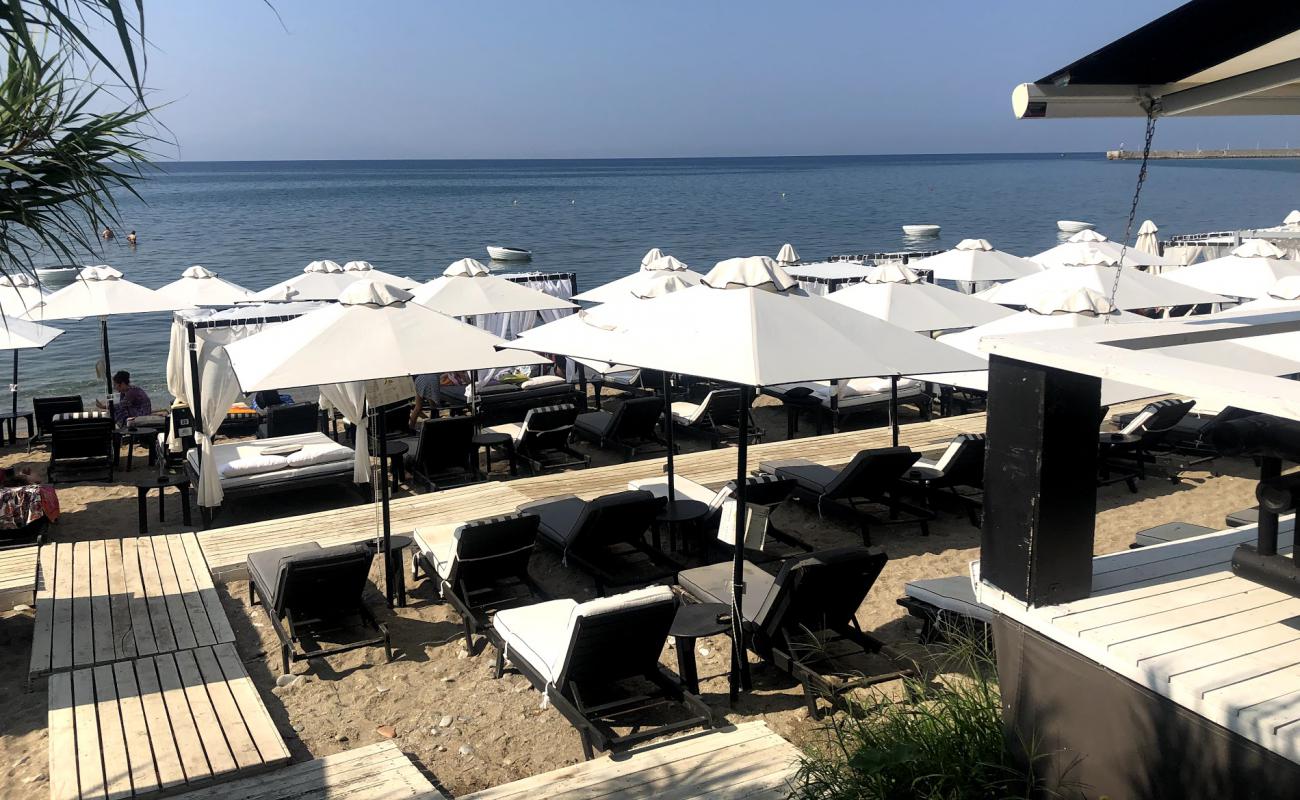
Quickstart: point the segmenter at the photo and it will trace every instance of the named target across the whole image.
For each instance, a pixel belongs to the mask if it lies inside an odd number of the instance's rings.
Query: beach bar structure
[[[1300,313],[1288,310],[1039,332],[984,341],[990,359],[986,507],[980,559],[971,571],[979,601],[992,608],[1004,718],[1011,739],[1032,747],[1036,768],[1095,797],[1295,797],[1300,768],[1300,573],[1291,554],[1297,494],[1282,465],[1300,461],[1300,382],[1251,371],[1247,366],[1200,364],[1185,356],[1201,345],[1228,342],[1276,353],[1300,348]],[[1022,118],[1196,114],[1300,114],[1300,6],[1292,2],[1196,0],[1013,94],[1015,113]],[[1261,462],[1258,524],[1093,558],[1101,381],[1140,384],[1216,407],[1263,414],[1221,426],[1234,452],[1254,456]],[[1231,32],[1217,22],[1233,19]]]

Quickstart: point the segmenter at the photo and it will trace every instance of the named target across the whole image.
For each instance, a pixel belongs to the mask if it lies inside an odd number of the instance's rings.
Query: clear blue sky
[[[567,0],[458,1],[428,0],[272,0],[284,24],[262,0],[167,0],[146,3],[148,35],[153,42],[148,77],[156,101],[170,104],[159,114],[178,142],[181,159],[516,158],[903,153],[1098,150],[1139,143],[1142,120],[1015,121],[1009,108],[1012,85],[1040,77],[1176,6],[1176,0],[985,0],[770,2]],[[1161,121],[1157,147],[1300,145],[1300,121],[1293,118]]]

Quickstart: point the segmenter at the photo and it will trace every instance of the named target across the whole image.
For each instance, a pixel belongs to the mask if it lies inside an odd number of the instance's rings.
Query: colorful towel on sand
[[[32,485],[0,488],[0,530],[14,530],[26,526],[44,517],[52,522],[57,520],[59,513],[58,499],[53,487],[48,485]]]

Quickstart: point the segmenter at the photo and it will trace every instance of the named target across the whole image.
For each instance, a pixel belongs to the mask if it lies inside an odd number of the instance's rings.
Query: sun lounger
[[[538,541],[560,553],[563,563],[575,565],[592,576],[601,595],[611,586],[642,585],[671,576],[680,566],[645,541],[645,534],[652,529],[665,501],[645,491],[629,491],[608,494],[589,501],[571,495],[548,499],[519,506],[518,511],[540,517]]]
[[[591,441],[601,448],[613,445],[623,448],[626,460],[635,457],[639,449],[648,445],[667,447],[666,443],[656,430],[662,416],[663,402],[655,397],[641,397],[622,401],[614,412],[596,411],[580,414],[575,421],[575,432],[581,437]]]
[[[855,615],[888,560],[883,550],[847,547],[816,552],[784,561],[775,577],[749,561],[744,564],[745,591],[741,608],[748,646],[759,656],[801,683],[809,713],[818,718],[817,697],[826,697],[836,706],[843,692],[903,676],[906,670],[867,675],[858,661],[863,654],[880,652],[885,645],[873,636],[861,630]],[[731,604],[732,563],[721,563],[684,571],[678,575],[678,584],[690,595],[701,602]]]
[[[1146,479],[1146,463],[1153,461],[1152,450],[1161,445],[1165,438],[1187,415],[1196,401],[1166,399],[1149,403],[1122,428],[1114,432],[1103,431],[1102,436],[1111,435],[1101,441],[1101,484],[1123,481],[1128,483],[1131,491],[1136,491],[1135,479]],[[1177,483],[1177,472],[1170,477]]]
[[[528,574],[528,566],[536,540],[539,519],[534,515],[511,514],[502,516],[414,529],[415,551],[411,574],[418,580],[422,573],[437,577],[440,597],[455,608],[462,618],[467,652],[475,654],[474,636],[490,624],[490,615],[503,608],[547,597]]]
[[[687,432],[700,434],[708,438],[715,449],[724,442],[737,440],[739,433],[740,409],[740,388],[714,388],[698,403],[680,401],[671,403],[672,423]],[[763,432],[754,421],[747,406],[746,413],[750,414],[748,442],[752,444],[762,442]]]
[[[114,423],[110,418],[101,418],[57,420],[51,422],[49,446],[50,456],[47,477],[51,484],[73,480],[113,480],[115,456],[113,439]]]
[[[497,649],[497,676],[509,660],[580,733],[585,757],[592,758],[595,750],[621,752],[641,742],[698,727],[712,727],[712,714],[699,698],[686,690],[679,678],[658,663],[677,611],[677,598],[667,586],[655,586],[580,604],[571,599],[559,599],[497,613],[490,634]],[[655,721],[662,720],[662,705],[685,706],[687,717],[670,722],[636,724],[651,710]],[[613,728],[632,725],[632,732],[620,735]]]
[[[804,459],[792,459],[764,462],[760,466],[760,471],[796,481],[795,496],[810,499],[815,502],[820,515],[833,508],[846,508],[854,514],[860,526],[864,546],[870,543],[870,526],[874,524],[919,523],[923,535],[929,535],[928,521],[934,517],[933,513],[904,502],[898,498],[901,480],[918,460],[919,454],[906,447],[892,447],[860,451],[844,468],[829,467]],[[859,507],[862,501],[889,506],[889,520],[884,520],[867,513]],[[900,518],[900,512],[905,512],[906,516]]]
[[[1216,532],[1216,529],[1185,522],[1171,522],[1136,532],[1132,548],[1137,548],[1190,538]]]
[[[382,644],[388,659],[392,657],[387,628],[377,620],[362,598],[375,552],[366,544],[349,544],[323,548],[315,542],[311,542],[248,554],[250,603],[263,605],[281,644],[282,672],[288,675],[291,663]],[[338,631],[357,627],[378,635],[339,645],[316,646],[319,634],[326,633],[332,641]]]
[[[922,491],[927,508],[933,508],[935,491],[946,489],[966,508],[972,525],[980,527],[979,511],[982,507],[986,441],[985,434],[958,434],[937,460],[918,459],[908,471],[904,480]],[[958,491],[958,486],[975,490],[975,494],[963,494]]]
[[[924,645],[941,640],[955,632],[985,642],[989,640],[989,628],[995,612],[978,602],[968,575],[910,581],[904,585],[905,596],[896,602],[921,622],[922,626],[918,640]]]
[[[51,425],[53,417],[58,414],[83,412],[84,408],[83,399],[79,396],[58,396],[56,397],[35,397],[32,402],[35,431],[28,441],[28,450],[29,454],[34,445],[48,443],[52,432]]]
[[[472,441],[475,434],[475,422],[472,416],[453,416],[426,420],[421,424],[415,449],[407,455],[407,466],[412,475],[423,480],[430,491],[473,483],[481,480],[477,468],[477,449]]]
[[[837,430],[843,418],[862,413],[886,411],[891,401],[891,381],[886,378],[857,378],[835,383],[826,381],[785,384],[764,389],[765,393],[784,402],[788,397],[799,398],[815,397],[820,401],[822,409],[829,419],[833,429]],[[899,405],[914,405],[925,420],[929,418],[932,399],[925,391],[925,383],[914,379],[901,379],[898,383],[897,397]]]
[[[318,431],[320,426],[319,413],[319,405],[314,402],[300,402],[272,406],[265,411],[265,415],[258,429],[257,437],[263,439],[310,433]]]
[[[579,410],[573,403],[529,409],[522,423],[505,423],[484,429],[488,431],[507,434],[511,437],[516,455],[528,463],[531,471],[536,475],[548,469],[564,469],[575,466],[588,466],[591,458],[574,450],[570,444]]]

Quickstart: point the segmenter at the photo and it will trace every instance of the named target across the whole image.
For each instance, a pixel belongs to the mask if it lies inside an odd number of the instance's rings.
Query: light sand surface
[[[324,755],[378,741],[381,726],[391,726],[401,749],[453,794],[460,794],[564,766],[582,758],[578,736],[555,709],[541,707],[540,696],[515,672],[495,681],[489,673],[494,654],[490,647],[475,657],[465,654],[458,615],[437,600],[434,586],[427,579],[411,586],[410,606],[389,613],[376,592],[369,599],[392,631],[396,660],[386,664],[379,648],[294,665],[294,673],[304,676],[288,688],[277,688],[278,646],[263,609],[248,606],[246,582],[222,586],[222,598],[237,633],[238,649],[297,760]],[[1220,528],[1225,513],[1254,504],[1250,463],[1221,459],[1222,477],[1191,471],[1178,486],[1156,477],[1143,482],[1136,496],[1120,484],[1099,490],[1096,553],[1127,548],[1136,531],[1176,519]],[[931,525],[932,536],[922,537],[914,524],[873,530],[873,540],[887,551],[891,560],[858,615],[863,628],[899,645],[915,640],[916,627],[895,602],[908,580],[967,573],[969,562],[978,557],[979,531],[953,508]],[[48,797],[44,686],[25,688],[33,616],[31,610],[0,613],[0,797],[41,798]],[[726,695],[727,642],[721,637],[698,642],[697,655],[704,698],[718,714],[733,722],[761,719],[795,743],[807,742],[817,727],[808,720],[797,684],[755,662],[755,691],[729,708]],[[65,517],[51,531],[59,541],[136,534],[135,489],[129,485],[75,485],[58,490]],[[356,496],[327,489],[290,494],[246,505],[222,520],[230,524],[353,503]],[[777,512],[776,523],[820,547],[859,542],[856,531],[836,520],[823,520],[807,507],[787,504]],[[533,560],[533,573],[553,596],[593,597],[593,584],[546,552]],[[42,471],[45,454],[9,450],[0,457],[0,464],[28,463]],[[785,434],[785,414],[763,408],[759,422],[775,435]],[[168,523],[150,522],[150,531],[179,531],[179,505],[169,496]],[[668,648],[662,661],[675,668],[675,654]],[[156,515],[156,499],[150,498],[150,514]]]

